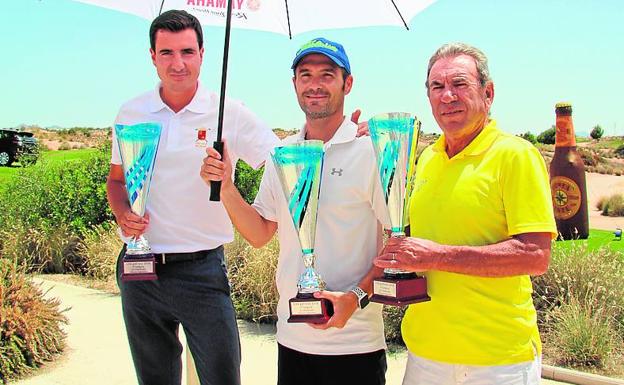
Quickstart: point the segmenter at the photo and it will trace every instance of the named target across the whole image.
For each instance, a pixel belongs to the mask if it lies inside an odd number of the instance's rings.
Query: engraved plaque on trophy
[[[324,151],[322,140],[306,140],[276,148],[272,157],[282,189],[286,199],[291,217],[301,245],[304,270],[299,279],[297,285],[298,289],[296,297],[289,299],[290,315],[288,322],[300,322],[321,324],[327,322],[333,313],[333,306],[330,300],[314,298],[313,293],[325,289],[325,284],[320,276],[315,270],[314,265],[315,259],[314,248],[319,191]]]
[[[135,214],[142,217],[145,213],[145,209],[154,168],[154,164],[161,133],[161,123],[141,123],[133,125],[115,125],[115,132],[123,166],[126,188],[131,209]],[[153,280],[157,279],[155,268],[155,257],[146,238],[141,235],[130,239],[126,246],[126,251],[121,264],[123,281],[146,280]]]
[[[408,213],[406,206],[411,191],[412,181],[415,165],[417,144],[420,131],[420,122],[407,113],[394,112],[377,115],[368,121],[370,133],[375,152],[380,180],[390,220],[391,232],[390,237],[405,237],[404,227],[407,222]],[[399,269],[385,268],[383,277],[375,278],[373,282],[373,294],[370,300],[374,302],[397,306],[430,300],[427,291],[426,278],[413,273]]]

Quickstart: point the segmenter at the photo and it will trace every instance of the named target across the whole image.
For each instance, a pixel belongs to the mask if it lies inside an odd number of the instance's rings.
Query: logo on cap
[[[297,51],[295,59],[293,61],[291,68],[294,69],[303,57],[309,54],[315,53],[322,54],[328,57],[340,67],[345,69],[350,74],[351,72],[349,60],[343,47],[341,44],[322,38],[316,38],[306,43]]]

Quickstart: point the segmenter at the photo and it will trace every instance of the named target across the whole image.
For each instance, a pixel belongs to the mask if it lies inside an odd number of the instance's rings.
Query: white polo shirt
[[[209,201],[210,188],[199,175],[203,160],[206,155],[205,148],[195,147],[198,128],[205,128],[208,147],[216,140],[219,100],[218,95],[205,89],[200,85],[192,101],[176,114],[162,100],[159,93],[160,83],[156,88],[125,103],[120,110],[114,123],[130,125],[145,122],[162,122],[162,131],[146,208],[150,216],[150,224],[145,234],[154,253],[173,252],[191,252],[214,248],[233,240],[233,232],[230,220],[221,202]],[[226,99],[222,136],[227,144],[233,167],[240,158],[253,167],[258,168],[279,140],[268,126],[240,102]],[[122,164],[113,129],[112,164]]]
[[[346,292],[360,281],[369,271],[382,239],[378,222],[387,223],[384,203],[376,167],[374,151],[369,137],[355,138],[357,126],[346,118],[331,140],[325,143],[325,152],[320,191],[315,245],[316,269],[327,284],[327,290]],[[276,276],[277,287],[280,295],[278,304],[277,341],[288,348],[311,354],[328,355],[353,354],[370,352],[386,348],[385,343],[381,304],[370,303],[364,310],[356,310],[343,329],[332,328],[325,330],[317,330],[306,324],[286,322],[289,316],[289,299],[296,296],[298,279],[304,268],[301,248],[273,162],[270,158],[266,163],[265,170],[257,197],[253,205],[264,218],[278,223],[278,233],[280,252]],[[305,139],[303,130],[298,134],[284,139],[282,145]]]

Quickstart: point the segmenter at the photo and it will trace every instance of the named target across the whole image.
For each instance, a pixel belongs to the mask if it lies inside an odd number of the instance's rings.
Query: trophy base
[[[428,301],[431,299],[427,293],[427,287],[426,278],[417,276],[415,273],[402,273],[398,274],[385,274],[383,278],[376,278],[373,282],[373,294],[369,301],[387,305],[396,306],[403,306],[415,303]]]
[[[155,255],[150,253],[151,254],[130,255],[126,254],[123,258],[121,267],[122,271],[121,277],[122,281],[137,281],[156,280],[157,276],[155,266]]]
[[[328,322],[334,312],[332,302],[324,298],[314,298],[312,293],[298,293],[296,297],[289,300],[290,316],[287,321],[289,323],[302,323],[323,324]]]

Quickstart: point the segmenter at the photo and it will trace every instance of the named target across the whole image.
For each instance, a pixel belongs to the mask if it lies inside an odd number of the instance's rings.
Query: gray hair
[[[442,46],[433,54],[429,61],[425,85],[428,90],[429,87],[428,80],[431,69],[435,62],[442,58],[449,58],[461,55],[466,55],[472,57],[475,61],[479,80],[482,87],[491,80],[488,67],[487,58],[483,52],[477,48],[467,44],[458,42],[456,43],[449,43]]]

